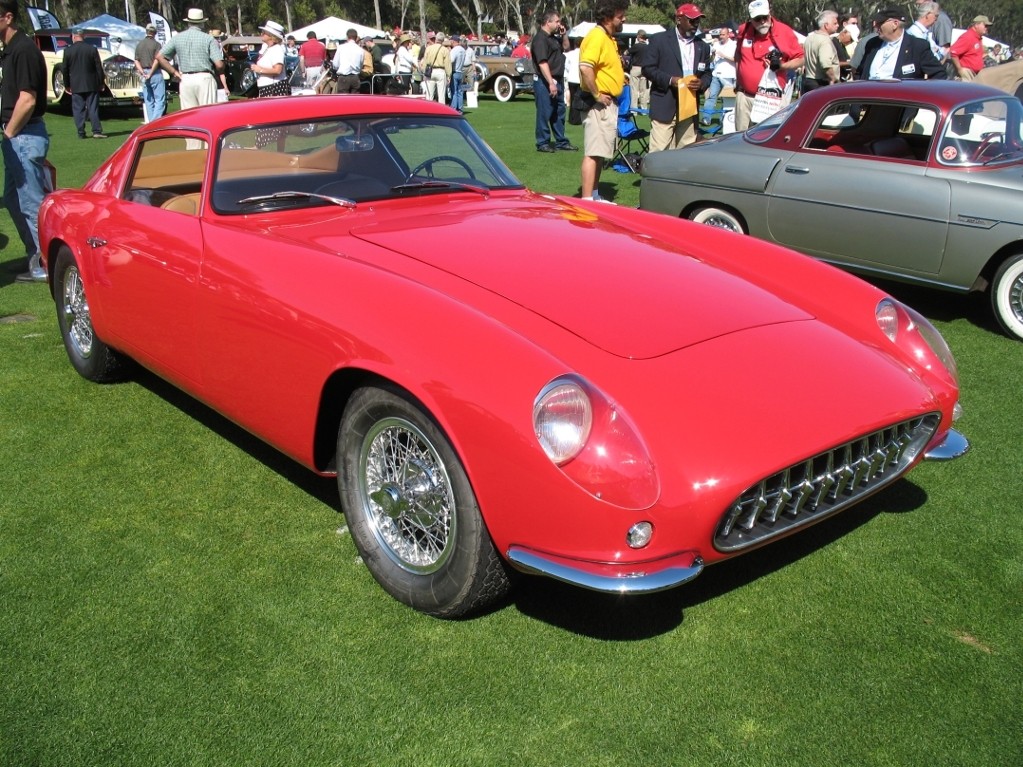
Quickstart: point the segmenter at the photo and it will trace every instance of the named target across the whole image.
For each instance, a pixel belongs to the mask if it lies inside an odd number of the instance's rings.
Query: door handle
[[[792,166],[786,166],[785,171],[786,173],[802,175],[809,174],[810,170],[808,167]]]
[[[93,248],[103,247],[107,244],[105,240],[97,237],[89,237],[86,241],[89,246]]]

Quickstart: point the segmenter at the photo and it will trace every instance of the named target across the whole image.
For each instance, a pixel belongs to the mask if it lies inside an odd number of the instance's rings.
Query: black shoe
[[[559,151],[578,151],[578,147],[569,143],[561,145],[556,145],[555,149]]]
[[[549,144],[542,145],[538,145],[537,148],[538,152],[548,153],[552,153],[556,150]]]
[[[87,136],[83,133],[82,133],[78,135],[79,140],[80,139],[85,139],[86,137]]]

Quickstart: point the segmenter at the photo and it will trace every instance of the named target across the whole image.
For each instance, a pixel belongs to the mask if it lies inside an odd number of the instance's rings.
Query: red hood
[[[501,210],[444,212],[354,228],[353,236],[448,272],[530,310],[608,352],[626,358],[652,358],[713,338],[753,327],[812,319],[810,315],[744,278],[692,256],[683,248],[663,243],[603,221],[580,207],[553,204],[547,199],[542,205],[513,203]]]

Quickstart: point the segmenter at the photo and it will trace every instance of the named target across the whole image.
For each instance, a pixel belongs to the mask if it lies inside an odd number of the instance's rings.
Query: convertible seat
[[[168,210],[194,216],[198,215],[200,200],[200,193],[191,193],[170,198],[160,206],[161,209]]]
[[[901,159],[917,159],[915,154],[907,141],[900,135],[872,140],[868,145],[870,152],[876,156],[887,157]]]

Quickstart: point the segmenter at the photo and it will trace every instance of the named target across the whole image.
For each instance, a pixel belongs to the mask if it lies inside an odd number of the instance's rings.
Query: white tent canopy
[[[336,40],[345,41],[348,29],[355,29],[360,37],[382,38],[387,37],[387,33],[383,31],[338,18],[333,16],[329,16],[315,23],[292,31],[291,35],[299,42],[305,40],[309,31],[313,31],[318,39]]]
[[[135,45],[146,37],[145,28],[107,14],[102,14],[94,18],[84,21],[73,26],[80,28],[98,30],[108,33],[107,46],[111,52],[120,54],[129,58],[133,57]],[[113,38],[119,38],[120,43],[114,41]]]
[[[635,37],[639,31],[644,31],[648,36],[657,33],[665,31],[664,27],[658,24],[624,24],[621,35],[627,37]],[[569,30],[567,35],[571,38],[582,38],[597,25],[592,22],[582,22]]]

